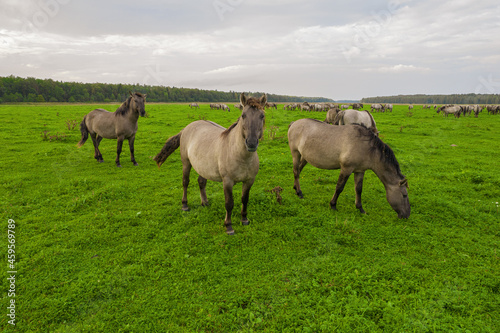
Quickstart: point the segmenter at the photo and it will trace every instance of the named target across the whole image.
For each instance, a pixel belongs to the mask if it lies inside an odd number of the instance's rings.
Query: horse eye
[[[264,119],[266,117],[264,115],[260,115],[260,119]]]
[[[404,194],[403,193],[403,198],[407,198],[409,196]]]

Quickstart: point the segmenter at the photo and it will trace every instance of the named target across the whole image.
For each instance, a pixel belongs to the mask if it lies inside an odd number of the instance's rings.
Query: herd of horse
[[[409,218],[411,209],[408,197],[408,182],[402,172],[392,149],[380,139],[373,116],[366,110],[356,110],[363,108],[363,104],[349,105],[327,105],[328,109],[326,120],[301,119],[291,123],[288,130],[288,141],[293,163],[294,187],[297,197],[304,197],[300,184],[300,174],[307,163],[321,169],[340,169],[340,173],[330,205],[331,209],[337,210],[337,201],[350,175],[354,173],[355,187],[355,207],[364,214],[361,198],[365,170],[372,170],[384,185],[387,201],[400,218]],[[242,92],[237,108],[241,110],[241,114],[233,124],[227,128],[210,121],[200,120],[192,122],[175,135],[169,138],[154,159],[159,167],[179,147],[182,164],[182,181],[183,187],[182,210],[189,210],[187,195],[191,168],[197,172],[202,207],[208,205],[206,186],[207,180],[222,182],[225,198],[226,215],[224,221],[227,234],[234,234],[231,216],[234,205],[233,188],[236,183],[242,183],[241,212],[241,224],[248,225],[247,209],[249,200],[249,193],[259,169],[258,147],[264,131],[266,107],[278,108],[274,103],[269,103],[265,94],[258,98],[245,96]],[[114,113],[101,109],[93,110],[84,117],[80,125],[82,137],[77,146],[82,146],[90,136],[94,146],[94,157],[99,162],[104,162],[99,147],[102,138],[117,139],[116,165],[120,167],[120,156],[124,139],[128,139],[132,164],[138,165],[134,157],[134,142],[139,116],[145,116],[146,95],[132,92]],[[445,105],[435,109],[438,113],[460,115],[477,114],[486,108],[489,113],[500,114],[500,105],[482,107],[478,106]],[[317,104],[285,104],[285,108],[299,108],[307,111],[320,109]],[[392,105],[371,104],[371,112],[392,110]],[[216,106],[209,106],[224,109],[220,103]],[[200,107],[195,102],[190,107]]]
[[[374,118],[368,110],[361,110],[365,105],[358,103],[350,105],[312,104],[306,103],[285,105],[285,109],[298,108],[305,111],[328,109],[325,121],[310,119],[301,119],[291,123],[288,130],[288,141],[293,163],[294,188],[298,197],[303,198],[299,180],[304,166],[308,163],[320,169],[340,169],[340,173],[330,205],[333,210],[337,210],[337,201],[350,175],[354,172],[355,188],[355,207],[364,214],[361,198],[365,170],[372,170],[384,185],[387,201],[400,218],[409,218],[411,210],[408,195],[408,182],[403,174],[392,149],[379,138]],[[154,159],[159,168],[176,149],[180,149],[183,191],[182,210],[189,210],[187,195],[191,168],[197,172],[202,207],[209,205],[205,189],[207,180],[222,182],[225,198],[226,215],[224,221],[227,234],[234,234],[231,216],[234,205],[233,188],[236,183],[242,183],[242,193],[241,224],[248,225],[247,211],[250,190],[259,170],[258,146],[263,134],[265,122],[265,108],[277,108],[276,103],[269,103],[265,94],[258,98],[245,96],[242,92],[239,104],[234,106],[242,111],[235,123],[227,128],[208,120],[200,120],[190,123],[177,134],[169,138]],[[86,115],[80,125],[81,139],[78,143],[79,148],[91,137],[94,147],[94,157],[99,163],[104,161],[98,146],[103,138],[117,140],[116,166],[121,167],[120,156],[124,139],[128,139],[132,164],[138,165],[134,157],[134,141],[138,126],[138,118],[146,115],[145,106],[146,94],[130,92],[130,96],[113,113],[102,109],[95,109]],[[500,113],[500,105],[482,107],[478,106],[445,105],[440,107],[434,106],[438,113],[442,112],[446,116],[453,113],[456,117],[474,112],[476,116],[485,108],[492,114]],[[372,112],[392,110],[392,104],[372,104],[370,108]],[[210,104],[211,108],[230,111],[226,104]],[[199,108],[198,103],[190,103],[190,107]]]

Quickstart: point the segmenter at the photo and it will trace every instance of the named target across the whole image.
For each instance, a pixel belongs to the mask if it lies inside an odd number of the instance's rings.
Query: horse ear
[[[409,188],[408,181],[406,178],[400,181],[400,186],[407,186],[405,187]]]
[[[267,104],[267,95],[265,94],[263,94],[260,99],[260,103],[263,107],[264,106]]]
[[[245,93],[241,93],[240,98],[240,102],[242,106],[245,106],[247,102],[247,97],[243,94]]]
[[[130,96],[133,96],[132,92],[130,90],[129,92]]]

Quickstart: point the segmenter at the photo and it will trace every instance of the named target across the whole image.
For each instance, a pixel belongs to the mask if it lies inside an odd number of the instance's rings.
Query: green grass
[[[500,186],[498,140],[500,117],[481,113],[478,118],[444,118],[433,111],[416,109],[410,117],[405,106],[396,106],[393,113],[374,113],[381,138],[394,149],[402,170],[409,180],[412,211],[409,220],[400,220],[385,199],[384,187],[372,171],[366,172],[362,202],[368,215],[361,215],[354,206],[354,182],[352,176],[339,199],[337,213],[328,209],[339,171],[318,170],[308,164],[300,176],[304,200],[294,195],[291,157],[285,136],[290,122],[307,116],[323,120],[326,113],[274,110],[267,111],[265,136],[259,146],[260,170],[250,195],[249,211],[250,226],[234,225],[236,236],[225,235],[223,190],[221,183],[207,182],[210,207],[201,207],[194,171],[189,191],[190,212],[181,211],[182,186],[180,152],[176,151],[159,170],[152,159],[168,138],[196,119],[209,119],[227,127],[237,119],[238,112],[210,111],[208,104],[195,111],[184,105],[146,104],[149,118],[140,118],[135,147],[138,167],[132,165],[126,143],[121,156],[122,168],[115,168],[116,141],[102,140],[101,149],[105,162],[99,165],[94,159],[91,141],[76,149],[80,134],[77,126],[70,130],[65,123],[80,119],[97,106],[113,110],[118,106],[82,105],[0,105],[1,175],[1,222],[0,248],[7,267],[7,220],[16,220],[16,330],[23,332],[238,332],[499,332],[500,324],[499,206]],[[7,320],[7,268],[2,271],[0,328],[13,331]],[[271,189],[282,186],[283,205],[279,205]],[[242,188],[235,185],[235,202],[239,202]],[[234,221],[239,221],[239,203],[233,213]]]

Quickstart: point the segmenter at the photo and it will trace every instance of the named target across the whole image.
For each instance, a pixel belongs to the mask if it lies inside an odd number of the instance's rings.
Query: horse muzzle
[[[398,212],[398,218],[403,219],[408,219],[410,216],[411,210],[410,206],[407,210]]]
[[[257,151],[258,145],[259,144],[258,140],[255,142],[254,142],[251,140],[245,140],[245,144],[248,152],[253,152]]]

